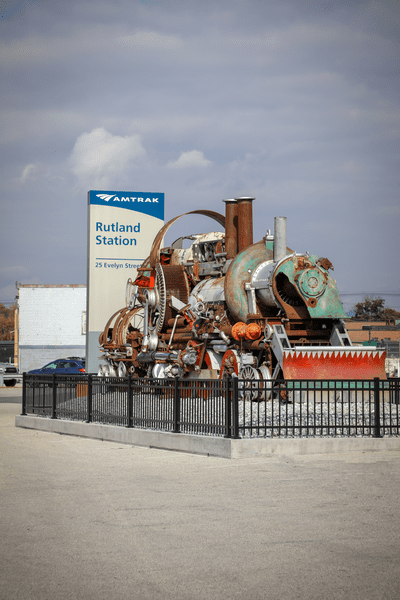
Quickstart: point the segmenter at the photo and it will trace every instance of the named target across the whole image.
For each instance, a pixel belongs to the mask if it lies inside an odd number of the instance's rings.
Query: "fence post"
[[[87,418],[86,423],[91,423],[92,421],[92,374],[88,374],[88,380],[87,401]]]
[[[56,419],[56,409],[57,395],[57,391],[56,374],[53,373],[52,378],[52,404],[51,419]]]
[[[23,379],[22,398],[22,411],[21,415],[24,416],[27,414],[26,411],[26,372],[24,372],[23,375]]]
[[[225,438],[231,438],[232,434],[232,411],[231,404],[232,400],[231,398],[230,379],[226,378],[224,382],[224,388],[225,410]]]
[[[173,408],[173,433],[180,433],[180,387],[179,389],[180,382],[180,378],[174,378],[174,385]]]
[[[392,378],[394,379],[389,380],[389,388],[391,393],[390,396],[390,400],[392,404],[396,404],[396,405],[400,404],[400,379],[396,379]]]
[[[374,437],[378,438],[382,437],[381,433],[380,420],[380,387],[379,378],[374,378]]]
[[[234,376],[231,380],[232,394],[232,417],[233,433],[232,437],[235,439],[239,439],[239,427],[238,404],[238,396],[239,398],[238,389],[238,378]]]
[[[129,373],[128,378],[128,390],[127,395],[128,393],[127,402],[127,427],[132,429],[133,425],[133,392],[132,387],[131,376]]]

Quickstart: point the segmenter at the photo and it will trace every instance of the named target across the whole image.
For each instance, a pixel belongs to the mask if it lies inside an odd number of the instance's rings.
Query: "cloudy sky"
[[[386,297],[386,305],[400,309],[399,233],[400,229],[399,175],[400,139],[400,4],[398,0],[155,0],[0,0],[1,119],[0,226],[0,302],[14,300],[16,279],[22,283],[86,283],[87,190],[92,189],[165,192],[166,220],[196,207],[224,211],[223,198],[254,195],[254,238],[257,242],[273,224],[273,216],[288,216],[288,245],[298,252],[308,251],[330,259],[347,310],[367,292]],[[214,221],[187,218],[171,229],[171,241],[183,233],[197,233],[214,229]]]

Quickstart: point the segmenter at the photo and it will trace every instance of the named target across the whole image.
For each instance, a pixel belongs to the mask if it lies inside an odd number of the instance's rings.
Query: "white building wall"
[[[85,357],[86,339],[84,324],[84,318],[86,314],[86,285],[68,285],[64,286],[46,285],[25,285],[19,284],[19,363],[21,372],[40,367],[54,359],[69,356],[78,356]]]
[[[385,360],[386,372],[389,378],[394,377],[400,377],[400,358],[388,358]]]

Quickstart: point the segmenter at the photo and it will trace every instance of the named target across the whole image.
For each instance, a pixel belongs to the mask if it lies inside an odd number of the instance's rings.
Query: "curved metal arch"
[[[172,224],[182,217],[193,214],[197,214],[212,218],[225,228],[225,217],[219,213],[213,211],[205,210],[195,210],[183,214],[176,217],[167,222],[160,230],[156,236],[153,242],[150,254],[150,265],[152,269],[155,269],[156,264],[160,259],[160,248],[161,242],[164,236]]]

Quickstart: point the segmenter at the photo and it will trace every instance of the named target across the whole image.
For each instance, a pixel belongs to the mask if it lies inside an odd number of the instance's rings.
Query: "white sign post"
[[[125,305],[125,293],[127,280],[136,278],[138,268],[149,255],[153,239],[163,225],[164,215],[164,193],[95,191],[91,190],[88,194],[88,246],[87,279],[87,320],[86,373],[97,373],[100,358],[98,338],[110,317]]]

